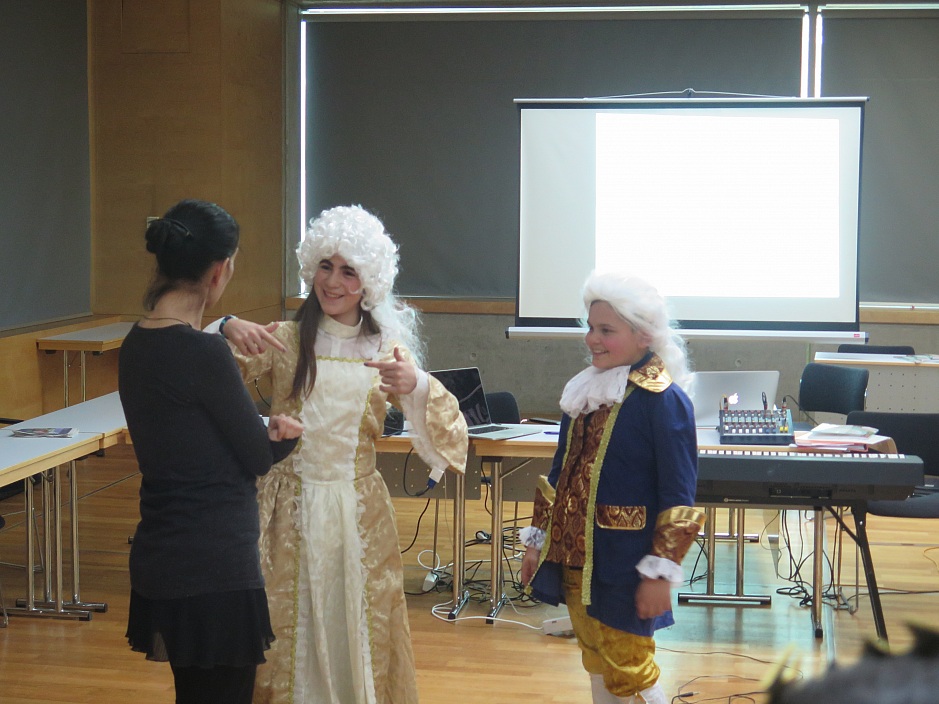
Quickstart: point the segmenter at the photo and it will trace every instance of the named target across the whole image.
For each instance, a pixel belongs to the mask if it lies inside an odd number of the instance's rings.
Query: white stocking
[[[634,695],[626,697],[617,697],[606,689],[602,675],[590,674],[593,704],[670,704],[663,689],[658,683]]]
[[[653,686],[641,691],[637,694],[626,697],[618,697],[610,693],[604,688],[608,699],[601,699],[597,697],[596,691],[594,691],[594,703],[597,704],[601,702],[612,704],[669,704],[668,700],[664,691],[659,684]],[[601,676],[599,686],[603,687],[602,677]]]
[[[664,691],[657,682],[655,685],[644,690],[635,695],[631,699],[621,700],[624,701],[646,702],[644,704],[669,704],[668,699]]]
[[[618,704],[621,700],[608,691],[605,686],[602,675],[596,674],[590,674],[592,699],[593,704]]]

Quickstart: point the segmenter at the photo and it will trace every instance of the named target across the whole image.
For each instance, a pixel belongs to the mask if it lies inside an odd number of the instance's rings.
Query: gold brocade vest
[[[583,567],[585,563],[585,542],[591,472],[596,458],[605,425],[611,409],[604,407],[586,416],[582,415],[572,421],[569,450],[566,463],[559,477],[555,501],[551,510],[550,539],[545,555],[546,560],[573,567]]]

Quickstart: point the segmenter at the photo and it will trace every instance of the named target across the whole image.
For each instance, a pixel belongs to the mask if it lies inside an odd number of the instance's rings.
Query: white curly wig
[[[300,275],[308,288],[312,289],[313,278],[321,262],[337,254],[344,258],[348,264],[354,268],[362,283],[363,295],[361,304],[363,309],[372,310],[390,294],[398,271],[398,250],[379,219],[360,206],[338,206],[324,211],[311,221],[306,236],[298,247],[297,253],[300,266]]]
[[[653,286],[641,279],[620,273],[601,273],[594,271],[584,284],[583,293],[584,306],[588,311],[593,302],[605,301],[627,322],[636,330],[646,333],[651,339],[650,349],[660,356],[674,382],[686,392],[690,392],[694,376],[690,369],[684,340],[673,326],[669,316],[665,300]]]
[[[419,321],[416,311],[397,299],[393,292],[399,261],[398,247],[393,241],[378,218],[360,206],[338,206],[322,211],[319,216],[311,220],[306,236],[297,249],[301,278],[311,291],[314,276],[321,262],[338,254],[355,270],[362,284],[361,308],[370,312],[384,334],[406,346],[421,366],[423,359],[423,349],[418,332]]]

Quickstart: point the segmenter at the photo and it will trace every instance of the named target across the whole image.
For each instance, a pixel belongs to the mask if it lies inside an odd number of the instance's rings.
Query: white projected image
[[[666,256],[642,258],[642,270],[664,296],[835,298],[839,295],[838,121],[833,119],[603,113],[596,115],[596,267],[603,269],[633,269],[643,244],[652,244]],[[786,271],[787,286],[777,284],[781,271]]]
[[[857,330],[858,221],[863,98],[793,99],[519,101],[521,130],[518,325],[571,324],[583,315],[579,289],[591,269],[615,269],[642,275],[666,295],[674,317],[694,327]]]

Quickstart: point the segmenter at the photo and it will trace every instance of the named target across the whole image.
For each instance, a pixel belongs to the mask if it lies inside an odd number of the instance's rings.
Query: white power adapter
[[[426,575],[424,579],[422,591],[425,592],[429,592],[433,590],[436,586],[439,579],[439,575],[435,571],[431,570]]]
[[[562,637],[573,635],[573,628],[569,615],[544,620],[542,626],[543,631],[546,635],[550,635]]]

